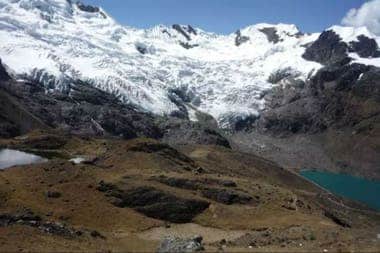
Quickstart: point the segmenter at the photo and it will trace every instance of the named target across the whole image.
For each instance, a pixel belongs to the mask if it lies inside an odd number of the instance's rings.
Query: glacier
[[[121,25],[102,9],[88,6],[68,0],[0,0],[0,57],[14,77],[42,83],[48,90],[69,90],[70,84],[75,80],[81,80],[100,89],[116,95],[121,101],[135,105],[143,110],[162,115],[169,115],[181,109],[173,99],[173,90],[186,95],[185,108],[189,109],[189,119],[196,120],[196,111],[207,113],[214,117],[221,127],[228,127],[230,117],[246,117],[258,115],[265,106],[264,93],[279,84],[268,81],[273,73],[284,70],[291,73],[294,78],[308,80],[322,65],[302,58],[306,46],[318,38],[319,33],[303,34],[295,25],[283,24],[257,24],[243,28],[232,34],[224,35],[207,32],[199,28],[194,28],[189,25],[158,25],[149,29],[139,29]],[[331,28],[345,40],[354,41],[358,34],[364,34],[380,43],[379,38],[361,28],[348,28],[336,26]],[[356,55],[350,55],[355,61],[375,65],[380,65],[379,59],[362,59]],[[240,41],[236,43],[239,35]]]

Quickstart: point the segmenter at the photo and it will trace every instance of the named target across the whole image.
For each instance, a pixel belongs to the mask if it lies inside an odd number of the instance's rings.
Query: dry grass
[[[211,203],[210,207],[195,218],[192,224],[182,225],[173,225],[170,231],[186,235],[194,233],[202,233],[207,243],[206,250],[217,250],[217,245],[211,243],[223,238],[233,241],[238,233],[250,233],[256,229],[269,228],[281,231],[293,226],[300,226],[310,228],[316,240],[305,240],[303,249],[321,250],[324,246],[334,249],[351,249],[363,244],[364,249],[378,249],[380,241],[374,241],[380,221],[377,217],[359,216],[352,219],[359,219],[364,227],[343,229],[325,216],[313,197],[319,191],[314,186],[269,162],[259,158],[218,147],[206,146],[189,146],[178,148],[206,172],[201,174],[186,170],[185,165],[159,152],[141,152],[129,151],[134,147],[143,143],[158,143],[148,139],[139,139],[130,141],[91,139],[82,139],[74,137],[66,137],[68,142],[56,151],[63,153],[70,157],[81,155],[90,155],[99,157],[94,165],[74,165],[66,160],[57,158],[43,164],[10,168],[0,172],[0,213],[14,213],[26,209],[30,210],[45,220],[62,222],[74,228],[86,231],[98,230],[107,239],[93,238],[87,234],[71,239],[45,233],[35,228],[17,225],[6,227],[0,227],[0,251],[17,251],[21,249],[36,251],[154,251],[159,243],[160,233],[165,233],[165,222],[147,217],[129,208],[119,208],[111,204],[107,197],[96,189],[100,180],[129,187],[149,185],[183,198],[194,198],[206,200]],[[199,192],[171,187],[149,180],[156,175],[194,179],[210,178],[235,180],[238,189],[252,196],[258,196],[260,200],[259,204],[237,205],[225,205],[204,198]],[[293,198],[301,199],[305,205],[292,210],[282,207]],[[287,244],[285,249],[279,245],[269,245],[259,250],[297,250],[300,246]],[[239,244],[229,246],[228,251],[255,250]],[[1,145],[21,145],[24,140],[0,140]],[[59,191],[63,196],[55,199],[46,197],[46,191]],[[28,139],[43,135],[45,133],[33,133]],[[365,224],[372,224],[368,228]]]

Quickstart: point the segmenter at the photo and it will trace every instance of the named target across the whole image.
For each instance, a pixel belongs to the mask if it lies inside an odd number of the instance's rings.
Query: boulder
[[[63,195],[59,192],[55,191],[47,191],[45,194],[46,197],[49,198],[59,198]]]
[[[167,253],[171,252],[175,253],[180,252],[194,252],[203,251],[204,247],[202,246],[202,242],[203,238],[200,236],[196,236],[192,238],[187,238],[169,237],[165,238],[161,243],[157,251],[159,253]]]

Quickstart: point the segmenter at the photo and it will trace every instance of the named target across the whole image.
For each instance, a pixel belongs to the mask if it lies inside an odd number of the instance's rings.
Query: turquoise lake
[[[300,173],[302,176],[312,181],[326,189],[331,192],[346,198],[364,203],[368,206],[378,210],[380,210],[380,181],[373,181],[345,174],[338,174],[326,172],[310,170],[302,170]]]

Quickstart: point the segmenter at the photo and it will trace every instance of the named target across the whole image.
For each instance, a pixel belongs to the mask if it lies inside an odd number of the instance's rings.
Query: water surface
[[[373,181],[362,178],[356,177],[346,174],[339,174],[327,172],[311,170],[302,170],[300,173],[302,176],[312,181],[326,189],[331,192],[346,198],[364,203],[368,206],[378,210],[380,210],[380,181]]]
[[[40,156],[20,151],[16,150],[8,149],[1,149],[0,152],[0,169],[3,169],[18,165],[24,165],[38,163],[45,162],[48,160]]]

